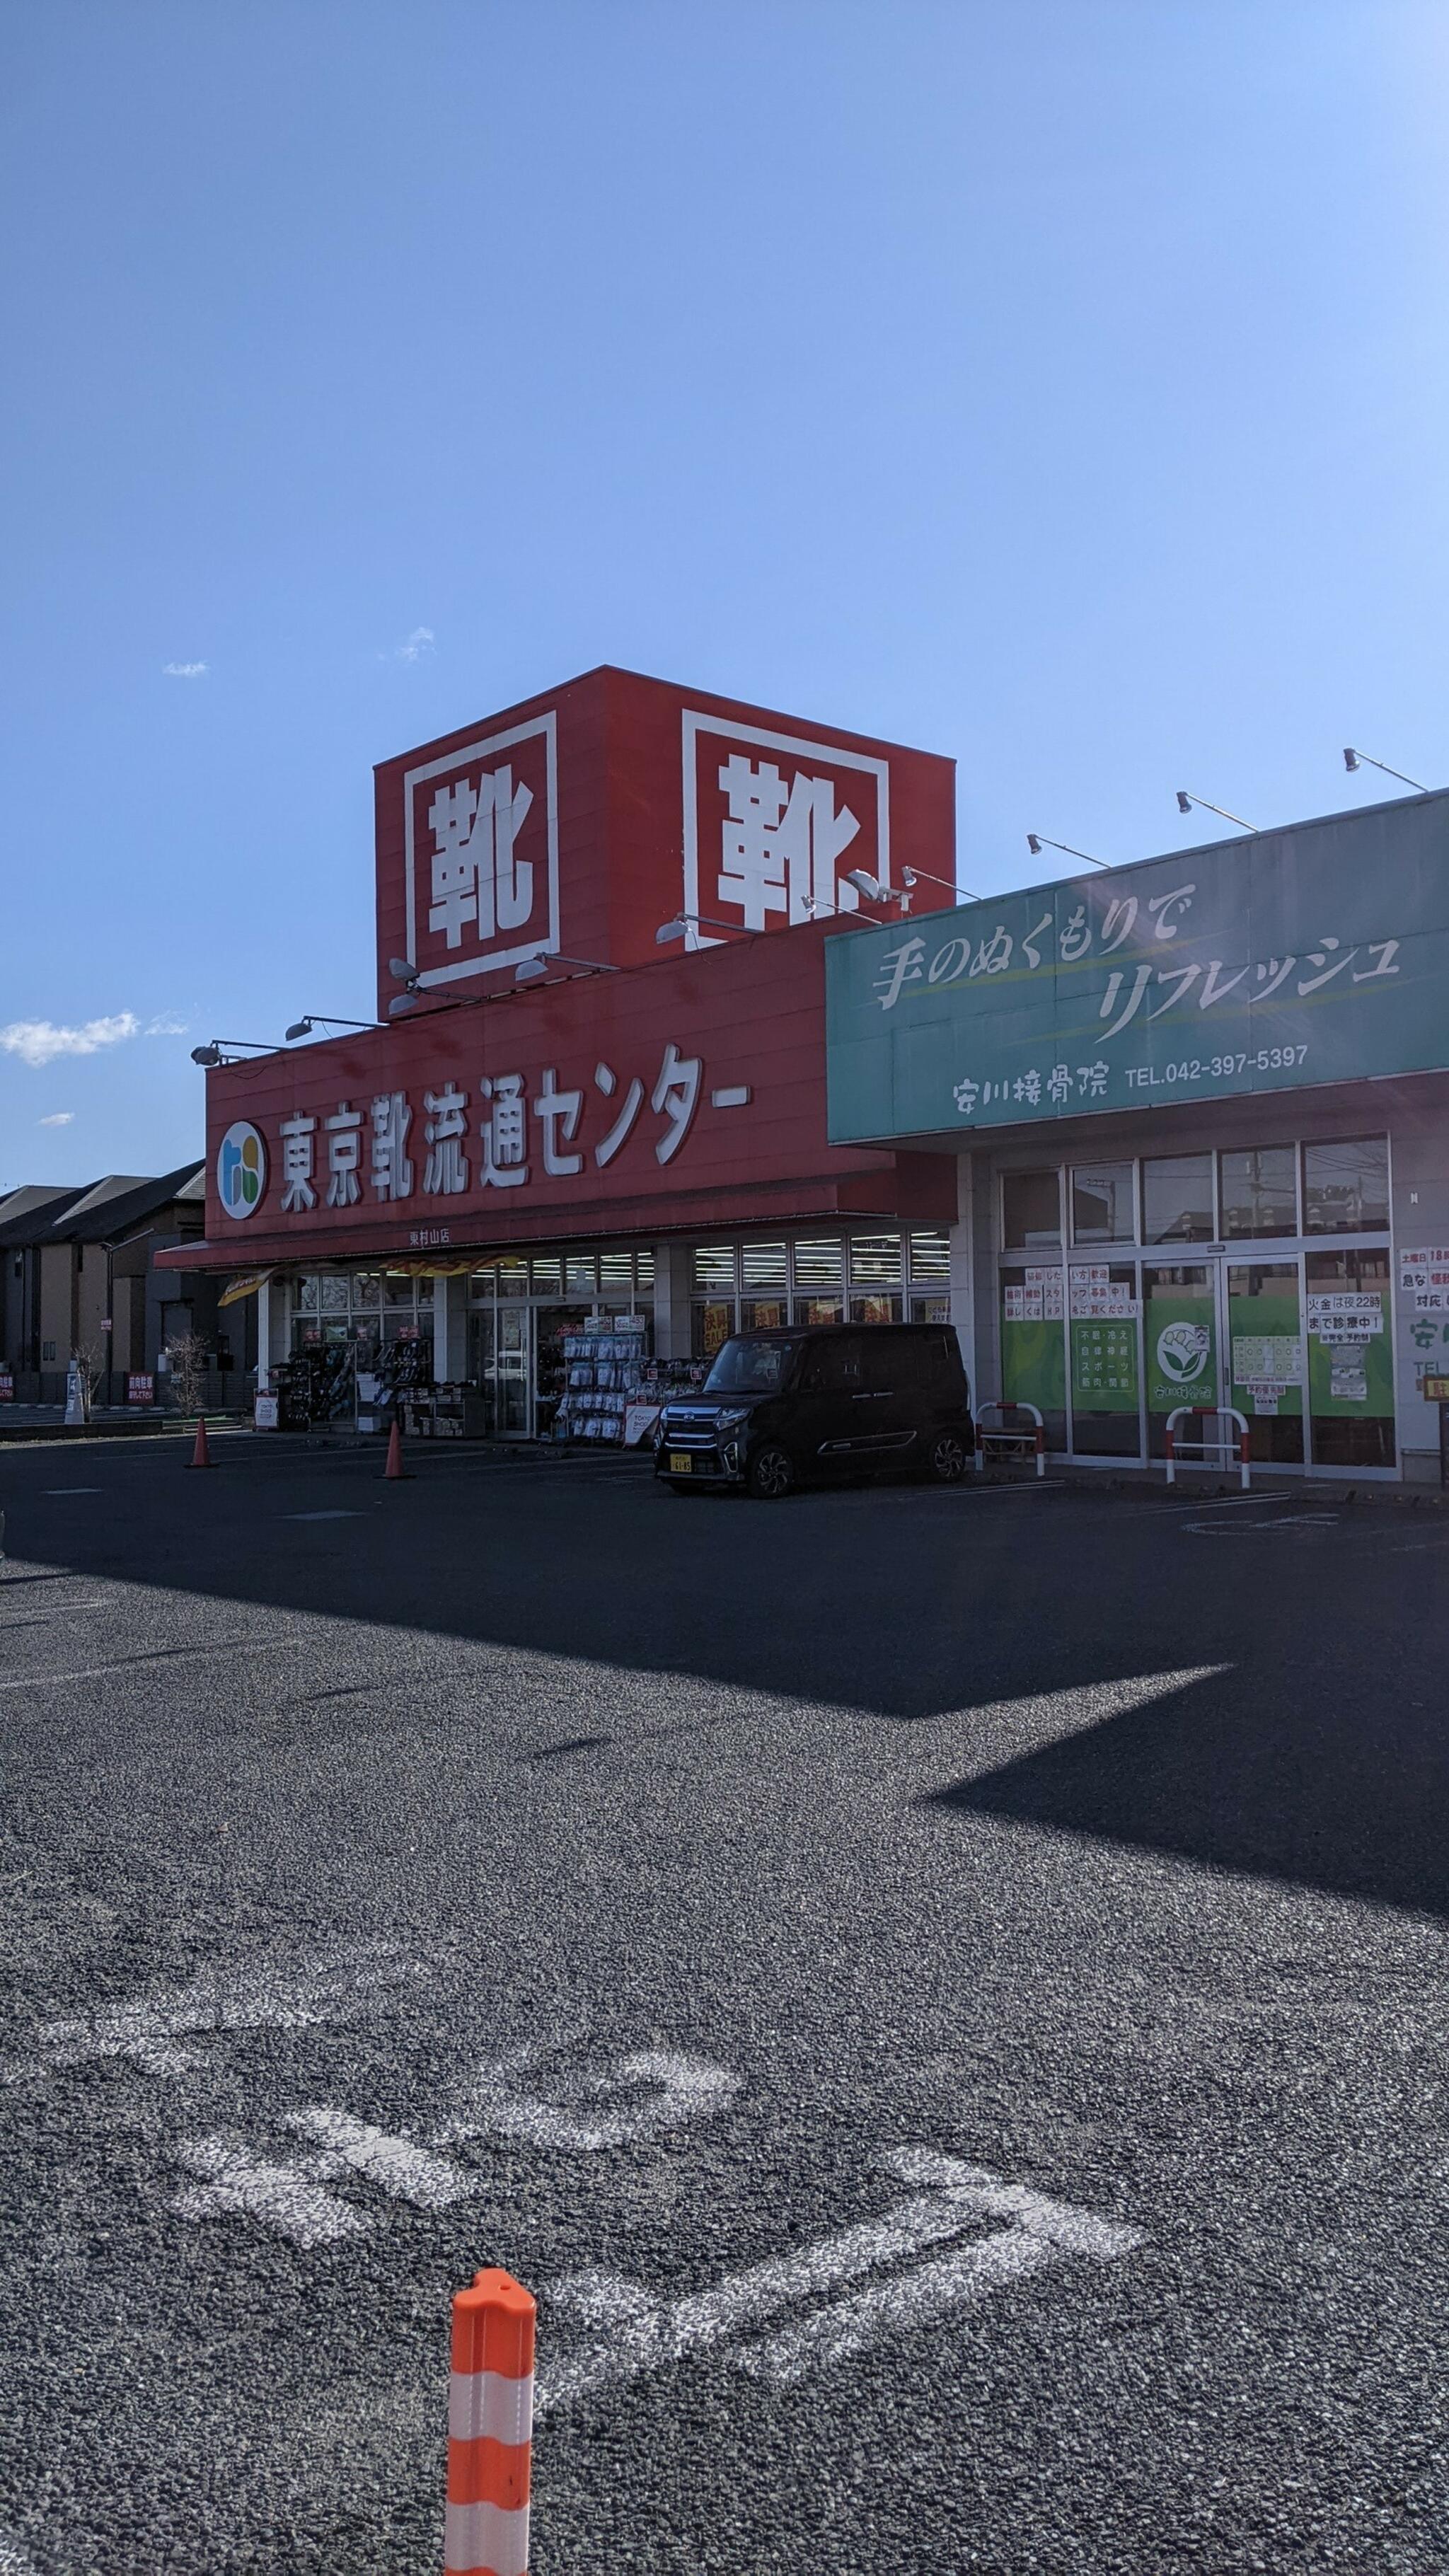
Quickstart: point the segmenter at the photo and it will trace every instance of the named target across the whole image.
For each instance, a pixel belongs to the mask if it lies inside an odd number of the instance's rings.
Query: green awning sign
[[[836,937],[826,942],[829,1136],[840,1143],[928,1136],[1449,1066],[1449,793],[1443,791],[1125,867]]]

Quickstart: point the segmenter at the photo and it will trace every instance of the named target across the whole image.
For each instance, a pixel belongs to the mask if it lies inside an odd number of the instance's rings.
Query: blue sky
[[[13,381],[0,421],[5,856],[0,934],[0,1183],[165,1169],[201,1148],[200,1038],[273,1038],[302,1009],[370,1012],[372,763],[605,659],[955,754],[960,764],[960,878],[979,891],[1033,881],[1027,828],[1124,861],[1210,837],[1172,804],[1180,784],[1263,824],[1376,798],[1386,782],[1343,776],[1343,742],[1444,783],[1449,16],[1394,0],[1015,0],[357,1],[8,6],[0,141],[4,343]]]

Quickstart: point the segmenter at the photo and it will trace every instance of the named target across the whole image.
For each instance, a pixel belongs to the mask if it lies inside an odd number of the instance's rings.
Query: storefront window
[[[742,1252],[742,1284],[745,1290],[773,1290],[783,1293],[788,1285],[788,1250],[784,1241],[776,1243],[745,1243]]]
[[[304,1275],[298,1283],[297,1312],[302,1315],[314,1315],[318,1312],[320,1303],[320,1279],[315,1275]]]
[[[1150,1243],[1213,1241],[1214,1237],[1212,1157],[1207,1154],[1147,1159],[1143,1164],[1144,1240]]]
[[[740,1330],[771,1331],[780,1329],[787,1323],[787,1302],[783,1296],[770,1299],[743,1299],[740,1308],[741,1321]]]
[[[529,1283],[528,1264],[526,1260],[517,1257],[501,1259],[497,1265],[497,1283],[499,1297],[527,1297]]]
[[[844,1320],[844,1301],[841,1296],[818,1295],[801,1298],[797,1292],[795,1303],[795,1322],[811,1325],[835,1325]]]
[[[468,1285],[470,1302],[479,1303],[491,1302],[495,1294],[496,1278],[496,1265],[491,1263],[476,1268],[471,1274]]]
[[[570,1256],[566,1258],[566,1289],[570,1298],[593,1297],[597,1290],[597,1265],[593,1255]]]
[[[1386,1136],[1304,1146],[1305,1232],[1310,1235],[1355,1233],[1389,1228],[1388,1146]]]
[[[1138,1456],[1140,1451],[1139,1406],[1139,1316],[1135,1264],[1078,1261],[1067,1268],[1073,1453],[1086,1456]]]
[[[949,1237],[945,1229],[912,1231],[909,1238],[910,1273],[913,1284],[919,1285],[930,1282],[949,1283]]]
[[[382,1320],[382,1340],[387,1345],[421,1338],[432,1341],[434,1329],[434,1315],[430,1304],[411,1314],[386,1313]]]
[[[851,1236],[849,1252],[851,1284],[863,1288],[886,1287],[900,1283],[902,1276],[901,1238],[897,1233]]]
[[[397,1310],[412,1309],[416,1301],[416,1282],[411,1274],[390,1270],[384,1274],[384,1302],[387,1308]]]
[[[1386,1250],[1344,1251],[1306,1255],[1306,1331],[1314,1463],[1329,1467],[1392,1468],[1395,1463],[1394,1391],[1389,1258]]]
[[[655,1283],[655,1253],[652,1247],[636,1247],[634,1256],[636,1283],[641,1290],[652,1289]]]
[[[1035,1267],[1004,1271],[1001,1276],[1001,1395],[1008,1404],[1033,1404],[1043,1415],[1049,1449],[1059,1451],[1066,1449],[1066,1405],[1065,1330],[1061,1271],[1045,1275]]]
[[[1220,1181],[1223,1237],[1228,1240],[1296,1236],[1298,1230],[1294,1147],[1286,1145],[1223,1153],[1220,1157]]]
[[[1075,1245],[1134,1242],[1136,1233],[1134,1168],[1131,1162],[1074,1169],[1071,1174],[1072,1238]]]
[[[910,1321],[943,1324],[950,1322],[950,1299],[947,1293],[930,1295],[914,1294],[910,1301]]]
[[[735,1305],[732,1297],[705,1301],[695,1305],[692,1312],[692,1356],[697,1359],[711,1359],[735,1330]]]
[[[319,1302],[322,1315],[333,1317],[345,1315],[348,1310],[348,1281],[346,1275],[324,1274],[319,1281],[320,1295]]]
[[[530,1278],[532,1293],[536,1296],[559,1297],[562,1291],[562,1263],[559,1256],[535,1256],[530,1263]]]
[[[360,1272],[353,1275],[351,1285],[352,1295],[351,1302],[354,1310],[378,1308],[382,1301],[382,1274],[374,1272]]]
[[[733,1292],[736,1278],[735,1250],[732,1244],[723,1246],[695,1247],[692,1257],[694,1287],[698,1290]]]
[[[604,1251],[599,1257],[601,1291],[632,1294],[633,1282],[632,1252],[625,1250]]]
[[[853,1294],[850,1301],[850,1320],[855,1324],[874,1325],[902,1321],[902,1298],[897,1294],[873,1292]]]
[[[1027,1248],[1061,1244],[1060,1182],[1057,1170],[1009,1173],[1002,1178],[1003,1241],[1008,1248]]]
[[[834,1288],[842,1285],[844,1277],[844,1246],[838,1238],[796,1241],[793,1254],[796,1291]]]

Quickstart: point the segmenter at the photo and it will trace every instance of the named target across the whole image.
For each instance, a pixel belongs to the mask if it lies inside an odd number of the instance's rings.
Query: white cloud
[[[432,652],[435,642],[434,632],[422,625],[413,629],[403,643],[396,648],[395,658],[414,664]]]
[[[51,1113],[43,1116],[36,1122],[39,1126],[49,1128],[59,1128],[74,1122],[75,1115],[73,1111]]]
[[[153,1018],[144,1029],[143,1034],[147,1037],[175,1037],[187,1034],[189,1024],[173,1013],[162,1013]]]
[[[137,1035],[140,1024],[134,1012],[124,1011],[75,1026],[59,1025],[46,1020],[19,1021],[0,1028],[0,1051],[16,1055],[30,1067],[40,1068],[61,1057],[90,1055]]]
[[[204,661],[182,662],[172,661],[163,666],[163,676],[169,676],[181,679],[196,679],[208,674],[209,665]]]

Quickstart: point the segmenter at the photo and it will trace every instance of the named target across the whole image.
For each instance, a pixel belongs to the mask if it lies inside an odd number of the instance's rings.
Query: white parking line
[[[286,1520],[296,1522],[316,1522],[335,1521],[364,1515],[354,1509],[336,1508],[291,1513],[279,1516]]]
[[[1227,1524],[1193,1520],[1181,1524],[1185,1534],[1257,1536],[1261,1531],[1291,1528],[1337,1526],[1338,1516],[1337,1511],[1283,1515],[1255,1522]]]
[[[106,1678],[122,1672],[134,1672],[144,1665],[177,1661],[184,1657],[206,1657],[233,1653],[239,1648],[263,1644],[267,1641],[231,1639],[214,1646],[194,1646],[156,1649],[154,1653],[124,1658],[101,1667],[85,1668],[56,1673],[41,1673],[0,1683],[0,1690],[5,1692],[59,1686],[96,1678]]]
[[[87,1496],[99,1494],[105,1489],[92,1487],[44,1488],[47,1498],[60,1498],[74,1496]]]

